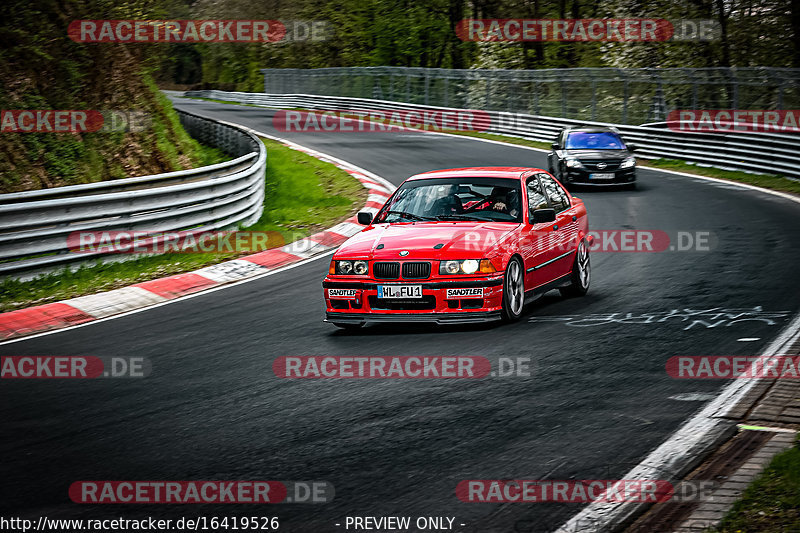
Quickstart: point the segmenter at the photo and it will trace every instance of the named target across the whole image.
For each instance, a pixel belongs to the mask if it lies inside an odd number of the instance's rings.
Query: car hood
[[[569,149],[564,151],[564,155],[574,157],[581,159],[601,159],[616,160],[624,158],[632,154],[627,150],[600,150],[578,149]]]
[[[336,257],[348,258],[386,260],[408,260],[419,259],[434,260],[444,258],[481,259],[519,224],[490,222],[483,223],[441,222],[418,222],[411,223],[379,224],[366,229],[347,240],[336,253]],[[408,255],[401,256],[400,251],[409,251]]]

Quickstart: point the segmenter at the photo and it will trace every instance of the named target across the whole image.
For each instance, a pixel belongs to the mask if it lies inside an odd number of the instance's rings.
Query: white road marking
[[[713,393],[680,393],[667,398],[671,400],[682,401],[706,401],[711,400],[717,396]]]

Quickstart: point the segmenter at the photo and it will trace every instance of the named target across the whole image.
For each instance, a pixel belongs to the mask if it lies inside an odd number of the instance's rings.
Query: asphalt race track
[[[581,504],[483,504],[458,502],[454,488],[463,479],[618,479],[703,405],[725,382],[673,380],[663,367],[671,355],[756,355],[800,309],[799,205],[772,195],[666,173],[640,169],[637,191],[591,190],[574,193],[587,203],[591,228],[710,232],[715,243],[711,252],[593,253],[592,287],[585,298],[566,300],[555,291],[530,304],[520,323],[482,327],[373,327],[347,334],[325,323],[321,283],[329,264],[327,257],[269,276],[116,319],[0,346],[0,355],[44,355],[145,356],[153,363],[152,376],[138,380],[4,380],[1,388],[2,509],[17,515],[88,518],[154,516],[279,516],[282,531],[342,531],[345,516],[456,516],[457,531],[552,531],[580,509]],[[272,110],[187,100],[176,103],[179,108],[278,135],[360,166],[398,184],[409,175],[426,170],[466,166],[546,166],[545,153],[464,138],[418,133],[283,133],[271,128]],[[88,506],[69,502],[66,489],[76,480],[326,480],[336,487],[335,501],[322,505],[284,504],[273,506]],[[289,355],[476,355],[488,357],[495,367],[500,357],[530,357],[531,376],[472,380],[280,380],[271,372],[274,358]],[[704,393],[686,402],[685,393]]]

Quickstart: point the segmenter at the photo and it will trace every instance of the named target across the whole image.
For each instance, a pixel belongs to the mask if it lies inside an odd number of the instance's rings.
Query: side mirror
[[[638,146],[635,144],[627,144],[627,149],[632,152],[638,149]]]
[[[533,216],[533,223],[545,223],[552,222],[556,220],[556,214],[554,209],[550,208],[544,208],[535,210],[532,214]]]
[[[560,149],[558,143],[552,143],[551,145],[551,149],[556,150]]]
[[[372,213],[366,212],[359,212],[357,215],[357,219],[358,223],[362,225],[367,226],[372,222],[373,217]]]

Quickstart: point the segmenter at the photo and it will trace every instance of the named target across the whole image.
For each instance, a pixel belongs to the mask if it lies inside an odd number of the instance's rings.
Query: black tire
[[[583,296],[587,293],[591,279],[591,268],[589,256],[589,250],[584,240],[581,240],[576,251],[575,258],[570,276],[570,285],[559,289],[562,296],[567,297],[578,297]]]
[[[508,322],[514,322],[521,318],[524,305],[525,294],[524,283],[524,266],[519,258],[514,255],[507,266],[504,279],[502,303],[502,318]]]
[[[358,330],[365,325],[362,323],[355,324],[353,323],[341,323],[333,322],[333,325],[343,330],[348,331],[354,331]]]
[[[625,189],[630,190],[632,191],[637,189],[637,183],[635,182],[634,182],[627,184],[625,187]]]

